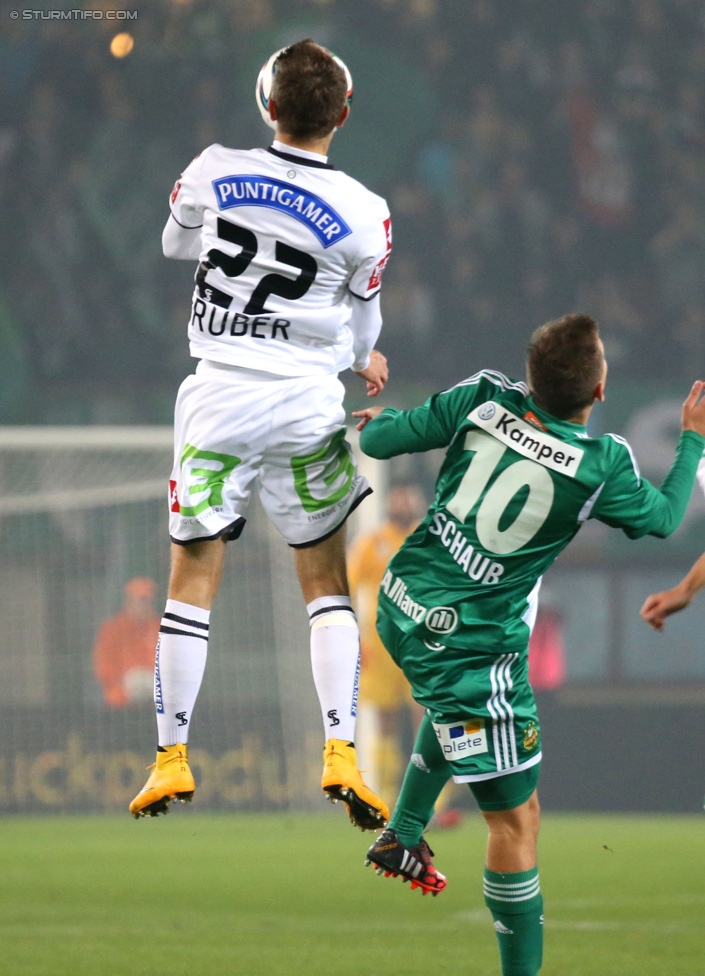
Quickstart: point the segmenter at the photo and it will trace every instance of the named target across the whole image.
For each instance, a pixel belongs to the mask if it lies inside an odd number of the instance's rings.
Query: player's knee
[[[516,844],[534,843],[538,837],[540,826],[540,807],[537,794],[535,793],[524,803],[510,810],[486,812],[485,817],[491,835]]]
[[[526,813],[527,823],[527,830],[534,839],[537,839],[540,829],[540,817],[541,811],[537,793],[535,792],[527,803],[527,809]]]
[[[537,795],[535,792],[530,799],[521,807],[517,808],[518,818],[518,828],[523,836],[528,839],[537,840],[540,828],[540,807]]]
[[[220,539],[212,542],[195,543],[187,546],[173,545],[168,598],[206,609],[210,609],[219,587],[222,569],[225,545]]]

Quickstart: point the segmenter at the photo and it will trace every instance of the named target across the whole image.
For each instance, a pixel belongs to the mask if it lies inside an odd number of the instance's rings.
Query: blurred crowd
[[[191,268],[161,258],[160,238],[170,186],[191,157],[213,141],[243,147],[268,144],[252,95],[258,68],[272,50],[298,37],[311,36],[346,58],[356,83],[353,116],[333,143],[332,161],[389,198],[396,242],[383,290],[384,341],[398,378],[431,390],[487,365],[517,373],[529,330],[549,317],[580,308],[604,323],[612,375],[627,380],[681,382],[705,371],[705,10],[699,0],[520,0],[153,0],[148,4],[123,1],[90,5],[138,10],[138,20],[121,26],[113,22],[2,21],[0,25],[0,256],[0,421],[69,422],[167,421],[175,385],[190,368],[185,337]],[[133,53],[119,60],[108,51],[112,35],[124,28],[135,36]]]

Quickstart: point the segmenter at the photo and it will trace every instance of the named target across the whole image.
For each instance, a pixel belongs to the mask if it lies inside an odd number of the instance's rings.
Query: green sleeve
[[[629,447],[623,440],[617,438],[618,454],[617,461],[596,502],[592,516],[610,526],[622,529],[629,538],[636,539],[648,534],[664,538],[676,530],[684,517],[693,486],[698,465],[703,454],[704,438],[693,431],[683,431],[680,437],[675,457],[661,488],[657,489],[639,475]]]
[[[480,393],[480,383],[469,386],[460,386],[445,392],[434,394],[421,406],[408,410],[385,409],[378,417],[368,423],[361,433],[360,446],[364,453],[377,459],[387,459],[401,454],[421,452],[448,446],[453,438],[459,425],[466,417]]]

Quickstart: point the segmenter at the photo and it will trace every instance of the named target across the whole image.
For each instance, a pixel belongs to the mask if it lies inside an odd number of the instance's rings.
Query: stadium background
[[[140,784],[154,738],[150,706],[111,710],[102,705],[89,660],[98,623],[119,607],[123,585],[134,575],[152,575],[164,596],[168,556],[161,482],[169,468],[168,430],[176,387],[191,367],[185,337],[192,267],[162,259],[160,241],[170,187],[186,163],[210,142],[249,147],[268,143],[252,97],[257,70],[273,49],[309,35],[345,58],[356,81],[353,114],[333,143],[331,160],[389,199],[396,245],[383,288],[384,349],[394,374],[384,402],[406,406],[486,365],[520,376],[527,335],[545,319],[579,307],[602,322],[610,364],[609,400],[595,416],[594,431],[616,430],[630,438],[645,475],[659,482],[676,441],[680,403],[693,379],[705,373],[705,117],[705,13],[696,0],[490,2],[486,0],[205,0],[52,5],[54,10],[138,11],[136,20],[11,20],[5,0],[0,5],[0,413],[0,614],[3,652],[0,656],[0,808],[9,811],[118,810]],[[543,806],[554,809],[696,811],[705,785],[705,600],[655,635],[637,618],[645,594],[676,581],[705,546],[705,500],[696,490],[685,524],[670,541],[629,544],[616,533],[590,525],[547,578],[547,596],[563,615],[568,655],[568,682],[542,703],[547,755],[542,786]],[[319,748],[316,707],[308,675],[306,624],[287,554],[256,511],[230,562],[214,621],[212,653],[199,707],[196,752],[202,806],[227,809],[304,808],[319,801],[308,775]],[[413,475],[429,492],[437,458],[400,462],[394,474]],[[110,54],[111,39],[126,29],[135,47],[122,59]],[[354,376],[349,383],[351,409],[363,403]],[[94,426],[95,443],[74,429]]]

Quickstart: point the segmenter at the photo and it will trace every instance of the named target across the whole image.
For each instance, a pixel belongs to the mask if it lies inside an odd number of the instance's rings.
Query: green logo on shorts
[[[211,467],[190,467],[188,474],[188,495],[198,495],[206,493],[204,498],[193,507],[188,507],[182,504],[180,510],[181,515],[185,517],[194,517],[208,509],[221,506],[223,502],[223,494],[224,482],[230,474],[242,461],[238,457],[200,449],[188,443],[184,449],[180,462],[182,470],[189,459],[217,462],[222,466],[218,469]],[[202,479],[197,482],[193,479]]]
[[[317,512],[334,504],[344,497],[350,489],[355,473],[355,467],[349,447],[345,441],[345,430],[341,429],[332,439],[330,443],[311,455],[291,459],[291,463],[293,471],[295,488],[306,512]],[[311,492],[311,485],[329,487],[342,478],[343,482],[333,493],[325,497],[315,498]]]

